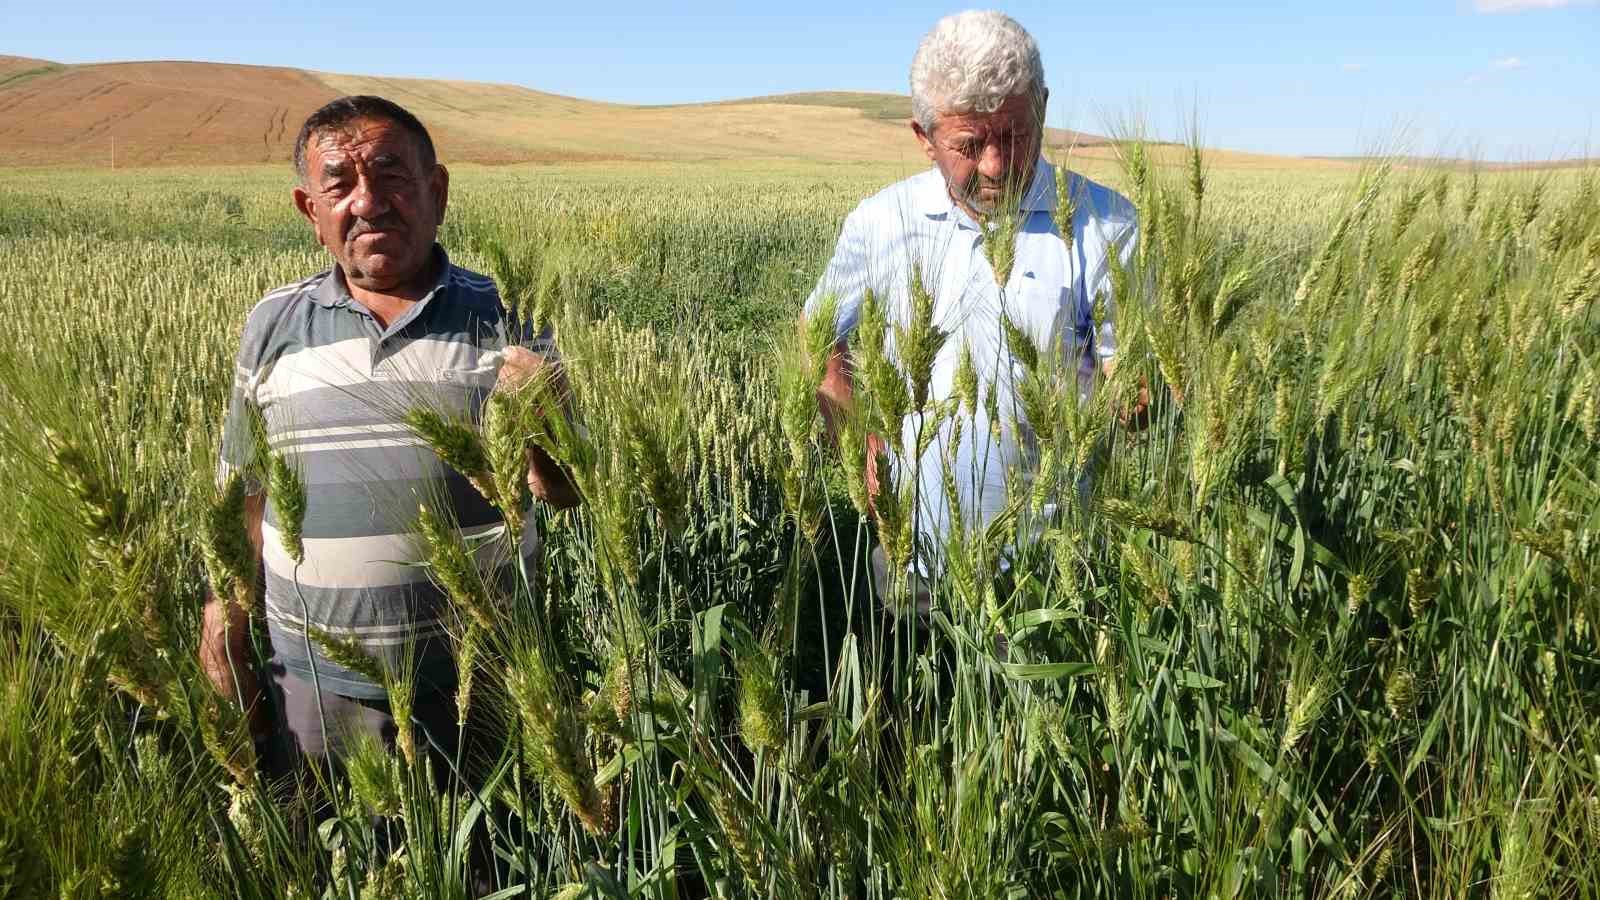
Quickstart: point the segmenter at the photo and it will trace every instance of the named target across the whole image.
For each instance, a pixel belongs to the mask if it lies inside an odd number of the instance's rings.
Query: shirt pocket
[[[438,373],[438,380],[447,385],[486,389],[492,389],[497,381],[498,373],[498,366],[487,367],[448,367],[440,369]]]
[[[455,344],[447,353],[435,355],[428,367],[435,380],[443,384],[459,387],[492,388],[496,381],[504,352],[498,348],[479,346],[463,342]]]

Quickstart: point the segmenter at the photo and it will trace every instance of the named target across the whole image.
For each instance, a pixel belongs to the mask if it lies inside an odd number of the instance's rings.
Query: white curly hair
[[[1044,74],[1039,49],[1033,37],[1015,20],[1001,12],[990,10],[969,10],[941,18],[920,43],[912,62],[910,77],[913,116],[925,130],[931,130],[937,115],[945,113],[992,113],[1009,97],[1027,92],[1042,106],[1044,86]]]

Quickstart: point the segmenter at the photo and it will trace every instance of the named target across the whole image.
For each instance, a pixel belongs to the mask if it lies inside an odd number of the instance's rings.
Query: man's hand
[[[515,344],[504,349],[495,390],[500,391],[517,391],[529,385],[539,378],[549,379],[553,393],[564,408],[569,388],[559,361]],[[530,492],[539,500],[557,508],[569,508],[581,502],[581,497],[566,471],[540,447],[530,446],[527,450],[527,482]]]
[[[1149,426],[1149,409],[1151,398],[1147,380],[1141,379],[1136,395],[1132,402],[1121,406],[1117,411],[1118,420],[1123,428],[1131,432],[1141,432]]]
[[[826,434],[830,442],[837,445],[840,434],[840,421],[853,407],[853,372],[847,344],[841,340],[834,347],[827,361],[824,377],[817,391],[817,399]]]
[[[530,491],[535,498],[557,509],[567,509],[578,505],[582,498],[567,471],[541,448],[536,446],[528,446],[526,454],[528,464],[527,483]]]
[[[262,695],[250,645],[251,626],[249,613],[233,601],[210,595],[204,607],[199,655],[201,666],[211,684],[228,701],[239,705],[247,715],[250,734],[253,739],[259,740],[271,734],[272,722]]]
[[[565,383],[558,361],[549,359],[544,355],[517,345],[509,345],[502,351],[503,355],[497,379],[496,390],[513,391],[529,384],[537,377],[549,377],[556,380],[556,387],[565,388]]]
[[[1114,406],[1113,410],[1121,426],[1126,430],[1132,432],[1142,432],[1149,424],[1149,407],[1151,398],[1147,379],[1141,377],[1136,395],[1131,403]],[[1111,380],[1116,368],[1116,358],[1102,359],[1101,370],[1106,381]],[[1117,404],[1118,398],[1112,396],[1112,403]]]
[[[844,341],[840,341],[831,352],[824,377],[817,391],[817,399],[824,424],[825,432],[831,443],[837,445],[842,430],[841,421],[853,411],[853,372],[848,348]],[[866,435],[866,454],[864,475],[869,513],[876,518],[876,498],[881,490],[878,459],[884,448],[883,438],[873,432]]]
[[[272,722],[262,695],[250,645],[251,629],[251,612],[229,598],[208,594],[203,612],[199,652],[199,662],[208,679],[223,697],[240,705],[248,716],[250,735],[258,740],[271,734]],[[245,528],[258,562],[262,551],[262,522],[266,500],[264,492],[245,497]]]

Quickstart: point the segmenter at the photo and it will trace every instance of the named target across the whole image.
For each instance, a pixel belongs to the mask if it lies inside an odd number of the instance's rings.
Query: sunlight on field
[[[570,467],[586,501],[576,512],[536,511],[545,568],[485,610],[459,595],[451,641],[472,647],[470,702],[498,737],[491,758],[443,761],[426,751],[359,756],[324,805],[259,777],[237,717],[194,665],[206,558],[217,571],[217,432],[245,313],[263,293],[328,265],[288,202],[288,167],[0,171],[0,450],[9,482],[0,513],[0,880],[28,896],[206,896],[225,884],[242,896],[465,896],[472,833],[493,848],[500,896],[829,896],[1592,896],[1600,873],[1600,390],[1600,172],[1501,174],[1220,163],[1197,183],[1185,160],[1160,147],[1126,165],[1087,151],[1073,165],[1133,197],[1144,225],[1138,252],[1109,299],[1122,350],[1115,375],[1084,405],[1053,354],[1018,353],[1040,470],[990,530],[951,537],[928,621],[872,598],[865,556],[883,532],[862,509],[863,446],[829,447],[812,403],[830,330],[794,327],[846,215],[863,196],[918,169],[918,161],[819,166],[813,161],[455,166],[443,242],[459,264],[495,275],[506,298],[558,330],[577,427],[518,432]],[[899,403],[864,386],[859,427],[895,435]],[[1157,397],[1148,431],[1128,432],[1114,413],[1144,385]],[[905,528],[916,498],[892,488],[879,502],[885,528]],[[760,111],[699,112],[738,132]],[[915,414],[959,418],[974,410],[932,401]],[[1056,494],[1060,515],[1029,521]],[[396,698],[413,688],[385,672]]]

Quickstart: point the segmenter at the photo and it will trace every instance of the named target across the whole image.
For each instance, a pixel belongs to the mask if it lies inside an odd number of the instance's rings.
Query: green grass
[[[0,77],[0,90],[15,87],[32,79],[62,70],[64,67],[58,64],[51,63],[9,73]]]
[[[194,663],[218,423],[243,314],[264,291],[327,265],[287,203],[287,174],[278,169],[0,175],[0,308],[15,336],[0,353],[0,450],[9,478],[0,520],[0,882],[18,896],[463,896],[471,826],[484,818],[509,897],[584,890],[599,896],[1596,896],[1600,787],[1600,183],[1594,170],[1533,174],[1211,171],[1197,199],[1185,168],[1148,168],[1136,154],[1127,167],[1088,166],[1139,202],[1146,237],[1114,300],[1122,363],[1087,406],[1048,358],[1028,363],[1023,390],[1042,449],[1038,486],[1067,485],[1093,460],[1094,493],[1034,530],[1026,491],[991,530],[953,536],[928,625],[894,628],[869,597],[864,561],[875,534],[858,507],[862,449],[826,447],[812,404],[819,342],[793,326],[845,214],[864,195],[904,173],[882,168],[619,166],[457,168],[444,240],[459,263],[495,273],[507,295],[557,325],[580,429],[548,429],[535,439],[570,468],[587,501],[577,512],[536,514],[547,544],[542,586],[513,591],[475,642],[475,706],[505,737],[434,790],[426,755],[358,758],[332,812],[316,813],[287,786],[250,782],[227,705],[210,694]],[[1110,410],[1145,384],[1156,397],[1149,429],[1128,433]],[[857,428],[894,433],[894,398],[864,385]],[[910,497],[881,497],[891,522]]]
[[[910,120],[911,114],[911,102],[909,96],[863,92],[801,92],[794,93],[746,98],[734,102],[745,103],[767,103],[795,105],[826,106],[860,110],[870,118],[898,121]]]

